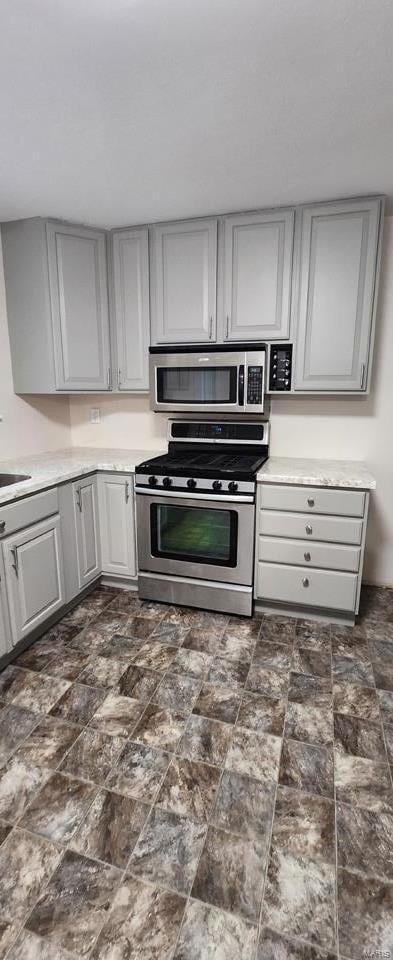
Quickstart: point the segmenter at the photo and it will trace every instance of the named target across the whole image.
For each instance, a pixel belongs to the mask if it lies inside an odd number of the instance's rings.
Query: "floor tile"
[[[142,609],[143,601],[139,599],[138,595],[136,591],[128,590],[118,590],[110,600],[106,609],[108,611],[112,611],[124,613],[128,615],[136,614],[138,612]]]
[[[113,611],[112,612],[109,608],[94,620],[94,628],[100,631],[102,630],[106,632],[108,636],[112,636],[117,633],[128,635],[128,631],[129,617],[125,614]]]
[[[106,691],[75,682],[67,691],[54,707],[51,711],[51,715],[58,717],[71,723],[82,725],[88,722],[100,705],[106,696]]]
[[[201,612],[197,609],[177,606],[179,607],[170,607],[165,617],[164,622],[170,624],[186,627],[198,627],[201,622]]]
[[[346,714],[372,721],[378,721],[379,717],[379,708],[377,696],[375,690],[370,688],[345,682],[338,684],[334,684],[333,691],[333,700],[335,712]]]
[[[137,615],[141,617],[159,621],[168,613],[168,606],[164,603],[146,600],[142,600],[140,608]]]
[[[222,684],[236,688],[243,687],[246,681],[249,670],[249,661],[245,661],[241,658],[236,661],[227,660],[224,657],[216,656],[213,660],[207,675],[207,680],[213,683]]]
[[[131,874],[154,883],[171,888],[185,895],[189,893],[194,877],[206,833],[206,826],[191,819],[159,808],[154,808],[132,854],[129,866]]]
[[[49,630],[17,658],[18,666],[23,666],[29,669],[40,671],[50,659],[60,654],[76,635],[79,631],[79,627],[60,622]]]
[[[7,921],[0,921],[0,960],[4,960],[7,954],[10,956],[9,949],[16,939],[18,934],[18,925],[6,922]],[[27,954],[23,953],[19,953],[19,960],[25,960]],[[16,960],[16,955],[13,950],[14,960]]]
[[[227,769],[265,781],[277,781],[281,744],[281,738],[265,733],[261,734],[236,726],[226,760]]]
[[[361,807],[378,812],[393,812],[393,791],[388,766],[368,759],[344,755],[335,750],[335,776],[336,796],[337,800],[354,806]]]
[[[228,636],[250,638],[256,640],[261,629],[262,620],[259,618],[251,618],[231,617],[226,626],[226,631]]]
[[[221,960],[249,960],[254,954],[256,943],[257,930],[255,926],[246,922],[239,917],[229,915],[216,908],[197,901],[189,901],[187,905],[179,939],[174,956],[174,960]]]
[[[188,649],[207,654],[213,656],[217,654],[217,649],[219,645],[220,635],[214,632],[202,630],[197,628],[191,628],[187,632],[182,645],[183,649]]]
[[[393,881],[393,814],[383,813],[351,807],[337,802],[336,820],[337,826],[337,842],[338,864],[351,870],[357,870],[370,876],[379,876],[388,880]]]
[[[49,716],[43,718],[17,751],[18,758],[28,763],[55,768],[61,761],[81,732],[81,726],[67,723],[54,717]]]
[[[256,960],[335,960],[336,953],[322,951],[318,948],[292,939],[282,935],[266,927],[262,927],[257,952]]]
[[[237,720],[239,726],[261,733],[270,733],[278,736],[282,736],[285,712],[285,705],[283,701],[245,691],[243,694]]]
[[[23,919],[27,911],[32,908],[42,890],[57,866],[61,856],[61,851],[55,846],[39,837],[34,836],[22,830],[16,829],[8,837],[0,849],[0,919],[7,921],[14,921]]]
[[[149,805],[142,802],[108,790],[100,790],[89,809],[86,817],[73,840],[72,847],[80,853],[118,867],[124,869],[127,864],[139,836],[141,829],[147,818],[150,809]]]
[[[293,787],[311,793],[328,797],[333,797],[334,790],[333,781],[333,753],[331,749],[317,745],[307,744],[292,740],[284,740],[280,764],[279,781],[281,785]]]
[[[199,613],[196,623],[193,625],[207,632],[213,632],[219,635],[226,629],[230,621],[228,615],[221,613],[202,610]]]
[[[331,624],[331,633],[332,655],[339,657],[354,657],[355,659],[368,660],[369,658],[367,643],[367,636],[365,628],[361,626],[349,627]]]
[[[212,657],[206,653],[193,650],[185,649],[183,646],[177,653],[171,665],[171,671],[180,674],[185,674],[191,677],[203,679],[207,676],[212,662]]]
[[[46,891],[41,896],[26,924],[28,930],[45,937],[69,951],[85,957],[92,947],[98,932],[108,913],[114,891],[119,882],[121,875],[118,870],[82,856],[69,850],[53,875]]]
[[[127,915],[119,919],[115,911],[109,915],[91,955],[91,960],[145,960],[170,960],[178,935],[186,901],[176,893],[156,888],[129,876],[126,882],[129,889],[130,907]]]
[[[236,636],[224,632],[217,642],[216,654],[234,662],[241,660],[250,662],[252,657],[253,652],[255,645],[255,640],[250,637]]]
[[[188,720],[184,734],[177,750],[179,754],[191,760],[198,760],[222,766],[225,760],[232,733],[232,727],[214,720],[193,715]]]
[[[34,711],[36,713],[47,713],[71,685],[65,680],[53,678],[40,673],[9,666],[0,675],[0,695],[5,702]]]
[[[262,912],[262,923],[277,930],[282,934],[300,937],[327,949],[332,949],[335,945],[335,872],[332,864],[301,857],[296,857],[289,851],[278,849],[271,853],[267,874],[264,901]]]
[[[393,658],[388,661],[382,658],[378,660],[374,659],[372,663],[375,683],[378,688],[388,690],[393,692]]]
[[[91,726],[103,733],[112,736],[129,736],[142,713],[144,706],[141,702],[128,697],[123,697],[111,691],[91,718]]]
[[[298,703],[311,704],[315,706],[326,706],[332,703],[331,695],[332,693],[332,687],[330,679],[326,677],[319,677],[312,675],[308,675],[297,672],[291,672],[289,685],[288,696],[289,701]]]
[[[155,628],[155,620],[151,618],[146,618],[140,615],[129,618],[125,635],[145,640],[150,637]]]
[[[364,960],[364,956],[388,957],[393,948],[393,885],[377,879],[367,877],[339,868],[338,873],[338,926],[340,950],[343,955],[349,956],[355,960]]]
[[[199,715],[218,720],[225,723],[234,724],[236,720],[240,703],[240,696],[233,688],[215,684],[203,683],[199,694],[193,708],[193,713]]]
[[[275,784],[266,782],[262,786],[261,782],[251,777],[225,769],[221,782],[217,799],[212,817],[212,823],[224,830],[247,837],[258,839],[263,845],[266,853],[270,835],[275,795]]]
[[[388,724],[393,724],[393,692],[382,690],[377,690],[377,695],[380,708],[381,716],[383,723]]]
[[[305,649],[325,651],[330,649],[331,628],[329,624],[325,624],[321,622],[316,621],[298,620],[296,626],[295,645]]]
[[[208,832],[192,889],[192,896],[198,899],[242,917],[246,920],[257,922],[261,903],[263,874],[265,863],[265,854],[264,843],[256,839],[247,839],[233,835],[213,827],[209,827]]]
[[[112,767],[116,762],[124,746],[124,737],[104,734],[93,728],[89,727],[84,729],[62,762],[60,769],[80,779],[91,780],[98,784],[102,784]]]
[[[348,682],[371,687],[375,686],[371,662],[365,659],[359,659],[352,656],[343,656],[333,655],[332,659],[333,679],[334,683]]]
[[[93,656],[88,661],[88,663],[79,677],[79,682],[86,685],[105,689],[114,687],[118,682],[127,669],[127,665],[122,661],[100,656]]]
[[[121,634],[115,634],[108,639],[107,642],[99,650],[101,657],[117,662],[122,662],[125,667],[134,661],[143,645],[144,641],[140,639],[131,637]]]
[[[7,960],[75,960],[75,954],[71,954],[46,939],[39,937],[33,933],[23,929],[19,934],[12,949],[8,955]]]
[[[339,714],[334,714],[334,736],[335,748],[340,752],[383,762],[387,762],[387,758],[381,725],[376,723],[350,716]]]
[[[125,746],[115,767],[107,778],[106,785],[112,789],[137,799],[142,799],[150,803],[154,800],[167,769],[170,761],[170,755],[159,750],[155,750],[142,744],[129,741]]]
[[[261,624],[260,639],[273,641],[290,646],[294,643],[296,627],[296,618],[264,617]]]
[[[161,620],[155,624],[151,639],[158,639],[160,642],[179,647],[184,643],[190,632],[188,628],[176,625],[166,622],[166,620]]]
[[[201,687],[201,681],[195,678],[185,675],[167,673],[156,690],[153,697],[153,701],[161,707],[179,711],[188,714],[192,709]]]
[[[204,822],[209,819],[216,797],[221,773],[217,767],[203,763],[175,757],[171,762],[156,800],[156,805],[171,810],[176,813]]]
[[[53,677],[61,678],[69,681],[73,681],[80,676],[85,667],[89,661],[88,655],[72,650],[66,649],[49,662],[45,668],[44,673]]]
[[[333,864],[335,860],[335,813],[333,801],[320,796],[314,796],[286,787],[278,786],[272,833],[272,849],[279,849],[287,850],[296,857],[304,857]]]
[[[272,667],[281,670],[285,670],[290,669],[292,657],[292,650],[290,646],[276,642],[272,640],[266,640],[262,637],[256,642],[253,660],[254,663],[260,664],[265,667]]]
[[[0,846],[3,844],[6,838],[10,832],[12,828],[12,825],[7,823],[3,820],[0,820]]]
[[[55,842],[66,843],[74,836],[94,797],[96,789],[93,785],[56,772],[35,796],[25,813],[21,822],[22,826]]]
[[[135,658],[135,663],[139,666],[154,670],[160,673],[165,673],[175,658],[178,648],[151,638],[141,646]]]
[[[142,701],[147,702],[153,695],[162,678],[161,674],[157,672],[131,664],[125,670],[118,682],[115,689],[118,694]]]
[[[376,651],[379,655],[383,648],[376,646],[380,643],[393,644],[393,621],[388,622],[383,620],[379,620],[371,622],[365,622],[363,628],[364,633],[367,639],[370,649]]]
[[[295,672],[311,675],[330,678],[331,672],[331,657],[330,650],[324,648],[318,650],[297,646],[293,652],[292,669]]]
[[[99,627],[95,624],[85,628],[75,636],[68,646],[70,651],[73,650],[77,651],[88,656],[99,655],[108,642],[109,636],[104,626]]]
[[[312,703],[307,703],[288,702],[285,721],[285,734],[286,738],[323,745],[328,745],[332,743],[333,739],[333,714],[330,695],[326,695],[329,701],[328,705],[322,706],[316,706]]]
[[[253,692],[277,698],[286,696],[288,688],[289,678],[289,670],[279,671],[272,669],[268,669],[259,664],[252,663],[246,681],[245,688]]]
[[[146,708],[141,718],[133,731],[133,738],[137,741],[144,743],[148,746],[155,747],[173,752],[177,749],[179,740],[185,729],[186,721],[186,717],[180,712],[161,708],[157,706],[150,704]]]
[[[388,758],[390,764],[393,765],[393,726],[385,725],[384,732]]]
[[[362,588],[360,602],[360,609],[359,613],[362,620],[368,621],[372,620],[387,621],[391,620],[393,602],[391,595],[391,590],[388,588],[363,585]]]
[[[49,778],[52,771],[45,767],[27,762],[14,756],[7,763],[0,772],[0,817],[14,823],[22,814],[30,800],[35,796],[40,788]]]
[[[40,717],[33,712],[16,706],[9,705],[0,710],[0,768],[3,766],[12,754],[26,737],[30,734],[39,721]]]

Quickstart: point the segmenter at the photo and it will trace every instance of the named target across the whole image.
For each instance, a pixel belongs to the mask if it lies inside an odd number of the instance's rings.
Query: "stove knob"
[[[148,478],[148,482],[151,487],[156,486],[158,481],[157,482],[157,478],[155,476],[151,476]]]
[[[187,482],[187,487],[191,489],[193,489],[195,488],[197,484],[195,479],[188,479]]]
[[[237,491],[238,489],[238,483],[234,481],[230,481],[228,484],[228,491],[232,493]]]
[[[169,477],[167,476],[163,478],[163,487],[168,488],[170,487],[172,483],[172,479]]]
[[[222,486],[222,482],[219,480],[217,480],[213,482],[212,486],[213,490],[217,491],[221,490]]]

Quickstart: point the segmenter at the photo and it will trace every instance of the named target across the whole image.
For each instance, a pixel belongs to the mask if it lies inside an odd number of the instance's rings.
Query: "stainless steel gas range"
[[[169,453],[144,462],[136,468],[135,487],[136,492],[139,595],[145,598],[251,616],[253,587],[256,473],[268,457],[269,423],[179,420],[169,422]]]

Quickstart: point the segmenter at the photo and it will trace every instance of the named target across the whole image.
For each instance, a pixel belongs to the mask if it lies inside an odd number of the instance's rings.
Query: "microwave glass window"
[[[151,547],[153,556],[235,567],[237,560],[237,534],[238,516],[236,511],[225,509],[216,509],[174,505],[152,504],[150,508],[151,512]]]
[[[189,405],[200,404],[235,404],[237,400],[237,366],[220,366],[211,368],[185,367],[164,368],[160,366],[157,370],[157,401],[163,403],[172,403]]]

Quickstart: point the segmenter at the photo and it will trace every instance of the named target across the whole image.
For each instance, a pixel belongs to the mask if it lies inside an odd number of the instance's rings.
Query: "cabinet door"
[[[372,330],[381,210],[381,201],[377,199],[311,205],[303,209],[300,242],[297,341],[295,367],[295,389],[306,391],[349,391],[366,389],[368,361]]]
[[[68,391],[110,389],[109,318],[107,284],[106,233],[81,227],[72,227],[48,222],[47,229],[50,290],[54,342],[56,381],[57,389]]]
[[[216,339],[216,285],[217,263],[217,220],[201,220],[154,226],[151,230],[152,271],[151,280],[152,343],[173,343],[202,342]]]
[[[73,484],[76,529],[78,573],[79,589],[83,588],[100,575],[101,567],[97,499],[97,486],[96,477],[88,477],[78,481]]]
[[[59,514],[55,515],[5,539],[3,543],[3,550],[12,638],[14,644],[29,634],[34,628],[38,627],[62,607],[65,601],[64,591],[63,565]]]
[[[127,577],[136,577],[134,506],[133,479],[132,475],[99,474],[98,481],[99,513],[100,521],[102,567],[103,573]]]
[[[224,217],[224,339],[237,340],[285,339],[289,337],[294,220],[294,211],[291,209]]]
[[[9,649],[9,645],[8,616],[6,606],[6,599],[4,577],[1,575],[0,582],[0,659]],[[0,559],[0,569],[1,567],[1,557]]]
[[[149,281],[148,250],[148,229],[144,228],[134,230],[114,232],[113,237],[113,304],[115,335],[117,350],[117,362],[114,381],[119,391],[147,390],[149,385],[148,368],[148,348],[150,340]]]

